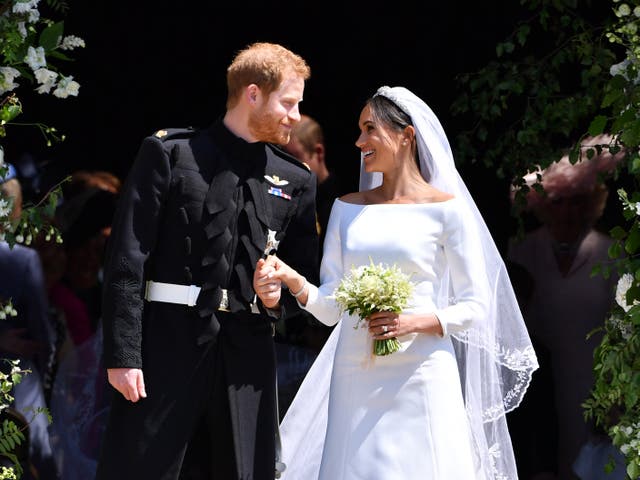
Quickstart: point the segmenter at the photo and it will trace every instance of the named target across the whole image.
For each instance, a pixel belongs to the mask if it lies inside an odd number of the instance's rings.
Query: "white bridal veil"
[[[486,272],[485,281],[489,291],[488,306],[488,318],[465,331],[452,335],[457,358],[467,414],[471,426],[476,458],[477,480],[506,480],[517,479],[517,472],[505,415],[519,405],[528,386],[533,372],[539,366],[502,258],[480,213],[455,166],[452,152],[446,135],[436,115],[421,99],[405,88],[383,86],[375,94],[386,97],[409,115],[415,129],[422,176],[433,186],[464,200],[466,221],[474,225],[477,232],[477,255],[483,256]],[[339,323],[324,348],[316,360],[283,421],[282,428],[284,462],[288,465],[284,478],[291,480],[311,480],[317,478],[326,427],[329,383],[337,337],[340,327]],[[379,186],[382,180],[381,174],[370,174],[361,169],[360,191]],[[449,298],[442,298],[440,307],[446,306]],[[446,275],[443,280],[448,286]]]

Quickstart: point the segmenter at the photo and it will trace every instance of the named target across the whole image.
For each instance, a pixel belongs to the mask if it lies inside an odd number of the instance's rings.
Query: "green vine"
[[[453,113],[466,119],[471,126],[456,139],[457,157],[465,162],[481,162],[495,170],[500,177],[515,179],[516,193],[514,214],[519,215],[529,189],[523,178],[526,174],[545,168],[560,157],[559,152],[568,153],[571,161],[576,162],[584,148],[581,143],[585,136],[612,135],[610,144],[588,147],[587,154],[589,158],[606,147],[614,154],[623,150],[625,155],[615,175],[628,177],[632,186],[618,191],[624,223],[610,230],[614,243],[609,252],[611,264],[598,266],[592,274],[607,276],[615,271],[620,277],[617,288],[615,305],[597,333],[604,335],[594,354],[594,386],[583,406],[586,419],[592,419],[608,433],[613,443],[625,457],[627,474],[630,479],[640,478],[640,189],[640,0],[625,1],[609,0],[608,14],[602,15],[603,3],[573,0],[520,0],[530,13],[529,18],[518,24],[513,33],[496,47],[496,59],[476,72],[460,75],[458,82],[462,92],[452,106]],[[532,188],[541,189],[541,185],[535,183]]]
[[[78,95],[80,85],[69,75],[63,74],[55,64],[72,60],[66,52],[85,46],[84,39],[71,35],[64,36],[64,22],[41,17],[38,7],[39,0],[0,0],[0,140],[8,135],[11,127],[27,127],[40,129],[47,147],[64,140],[65,136],[54,128],[41,123],[22,123],[15,121],[23,111],[23,103],[16,92],[25,84],[35,85],[37,94],[50,94],[61,99]],[[37,236],[41,235],[48,241],[62,242],[60,232],[50,223],[61,196],[61,187],[59,183],[35,205],[25,205],[19,218],[11,219],[12,199],[0,194],[0,240],[6,241],[11,248],[16,244],[30,245]],[[14,450],[25,441],[24,433],[10,418],[2,422],[0,433],[0,455],[9,458],[14,467],[0,467],[0,480],[20,478],[23,472]],[[11,372],[7,374],[0,372],[0,412],[5,410],[13,403],[12,389],[28,371],[20,369],[17,361],[12,361]],[[68,8],[68,2],[64,0],[45,0],[53,12],[64,14]],[[0,304],[0,320],[18,314],[10,301]],[[2,145],[0,145],[0,177],[4,180],[9,172],[4,160]],[[46,415],[51,423],[51,418],[47,409],[38,408],[31,411],[32,417],[26,425],[38,415]]]

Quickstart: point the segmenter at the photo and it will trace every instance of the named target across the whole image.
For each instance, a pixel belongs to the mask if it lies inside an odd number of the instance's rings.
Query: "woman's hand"
[[[254,291],[266,308],[274,309],[278,307],[281,295],[281,280],[274,275],[276,271],[274,257],[271,256],[266,259],[259,259],[256,265],[256,270],[254,271],[253,284]]]
[[[264,260],[258,261],[254,275],[254,289],[264,305],[268,308],[274,308],[270,304],[277,306],[280,299],[280,293],[281,283],[285,284],[291,293],[300,293],[296,298],[302,305],[306,305],[308,290],[305,278],[292,268],[276,256],[269,256]],[[277,282],[277,301],[274,301],[276,295],[274,291],[275,287],[274,282]],[[271,302],[268,304],[264,301]]]
[[[370,333],[377,339],[387,339],[401,336],[413,333],[423,333],[442,336],[443,332],[440,322],[435,314],[409,314],[389,312],[377,312],[368,317],[369,324],[368,328]]]

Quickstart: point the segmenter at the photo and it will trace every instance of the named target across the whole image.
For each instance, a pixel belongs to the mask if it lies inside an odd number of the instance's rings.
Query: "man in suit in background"
[[[302,58],[278,44],[256,43],[239,52],[227,70],[228,97],[226,114],[206,129],[161,130],[144,140],[124,187],[110,237],[106,262],[103,301],[104,359],[111,385],[116,388],[96,478],[171,480],[189,478],[185,459],[195,447],[202,453],[204,441],[193,442],[200,426],[205,426],[204,455],[210,470],[197,478],[273,480],[276,447],[275,362],[272,322],[299,311],[293,296],[283,293],[280,310],[268,310],[257,299],[251,285],[254,267],[260,256],[275,252],[312,279],[317,279],[318,244],[315,223],[316,175],[275,145],[287,144],[292,127],[300,120],[299,105],[310,69]]]

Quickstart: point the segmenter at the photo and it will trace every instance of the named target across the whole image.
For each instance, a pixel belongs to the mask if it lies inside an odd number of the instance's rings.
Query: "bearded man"
[[[275,386],[274,321],[296,313],[299,307],[291,295],[283,295],[278,311],[266,309],[257,299],[252,286],[253,269],[259,257],[275,252],[310,278],[317,278],[318,241],[315,225],[316,177],[304,165],[275,145],[287,144],[292,127],[300,120],[299,106],[310,70],[304,59],[278,44],[256,43],[237,53],[227,71],[228,96],[225,115],[206,129],[166,129],[145,138],[125,183],[112,228],[106,259],[103,304],[104,360],[111,386],[115,389],[96,479],[131,479],[170,480],[193,478],[188,471],[195,463],[202,473],[196,478],[272,480],[274,476],[277,426]]]

